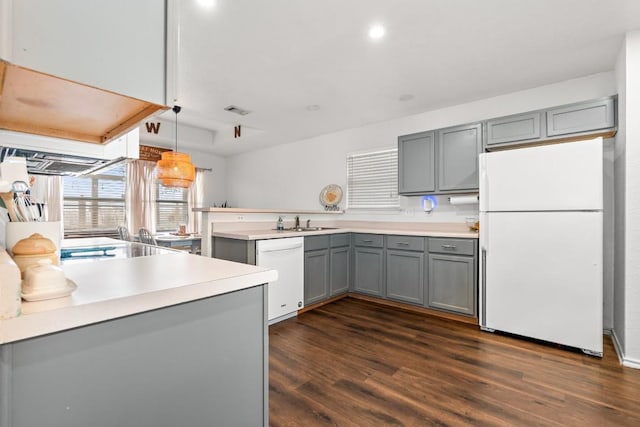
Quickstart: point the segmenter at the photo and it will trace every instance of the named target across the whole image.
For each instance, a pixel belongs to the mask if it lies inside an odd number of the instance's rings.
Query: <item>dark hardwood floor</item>
[[[270,426],[377,426],[480,425],[511,426],[640,426],[640,370],[620,367],[609,337],[605,337],[604,359],[600,359],[546,345],[502,335],[483,332],[476,326],[405,311],[351,298],[345,298],[270,327]]]

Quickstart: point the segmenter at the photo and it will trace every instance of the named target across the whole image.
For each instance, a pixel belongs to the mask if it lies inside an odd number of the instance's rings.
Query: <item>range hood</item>
[[[0,129],[97,144],[106,144],[135,128],[144,120],[157,112],[167,110],[167,106],[152,103],[68,80],[19,66],[0,60]]]
[[[9,157],[22,157],[26,159],[27,169],[30,174],[39,175],[63,175],[74,176],[94,173],[117,164],[127,159],[137,159],[139,155],[139,131],[137,128],[127,134],[116,139],[108,144],[91,144],[80,142],[0,130],[0,162]]]

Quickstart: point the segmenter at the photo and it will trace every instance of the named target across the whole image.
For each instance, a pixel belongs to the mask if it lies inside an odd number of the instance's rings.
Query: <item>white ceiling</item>
[[[200,5],[204,0],[181,0],[178,102],[183,108],[180,122],[216,131],[212,142],[206,143],[202,150],[224,156],[426,111],[613,69],[625,30],[640,28],[640,0],[268,0],[208,0],[214,5],[208,9]],[[386,28],[386,36],[374,42],[367,35],[369,27],[377,22]],[[230,104],[252,111],[249,115],[241,116],[222,110]],[[242,124],[242,138],[233,140],[233,125]],[[318,111],[308,111],[308,105],[319,105]],[[402,95],[412,95],[412,100],[400,101]]]

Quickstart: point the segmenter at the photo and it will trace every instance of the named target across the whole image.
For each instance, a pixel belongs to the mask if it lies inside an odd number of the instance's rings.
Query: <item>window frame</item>
[[[346,209],[363,211],[367,210],[384,211],[396,211],[400,209],[400,196],[398,192],[398,148],[379,149],[371,151],[348,154],[346,164],[347,173]],[[381,193],[388,193],[389,197],[381,194],[373,194],[379,188]],[[373,165],[379,168],[372,170]],[[353,176],[357,172],[359,176]],[[355,184],[353,179],[358,180]]]

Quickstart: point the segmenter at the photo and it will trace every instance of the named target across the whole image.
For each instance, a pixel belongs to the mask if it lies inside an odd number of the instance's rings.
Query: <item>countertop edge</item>
[[[392,235],[398,235],[428,237],[461,238],[478,239],[480,235],[476,232],[435,231],[421,230],[378,229],[350,227],[332,229],[315,231],[304,231],[300,232],[292,231],[262,230],[215,231],[214,230],[211,236],[250,241],[252,240],[273,239],[306,236],[347,233],[362,233]]]
[[[259,214],[263,213],[282,214],[344,214],[343,210],[327,211],[323,210],[311,210],[289,209],[266,209],[244,208],[212,208],[208,207],[206,208],[193,208],[192,212],[215,213],[254,213]]]
[[[139,293],[134,295],[107,299],[81,305],[65,305],[61,307],[22,315],[14,318],[0,320],[0,345],[48,334],[59,332],[96,323],[115,319],[206,298],[213,297],[261,285],[277,279],[277,272],[273,270],[265,270],[246,274],[242,274],[216,279],[210,281]]]

